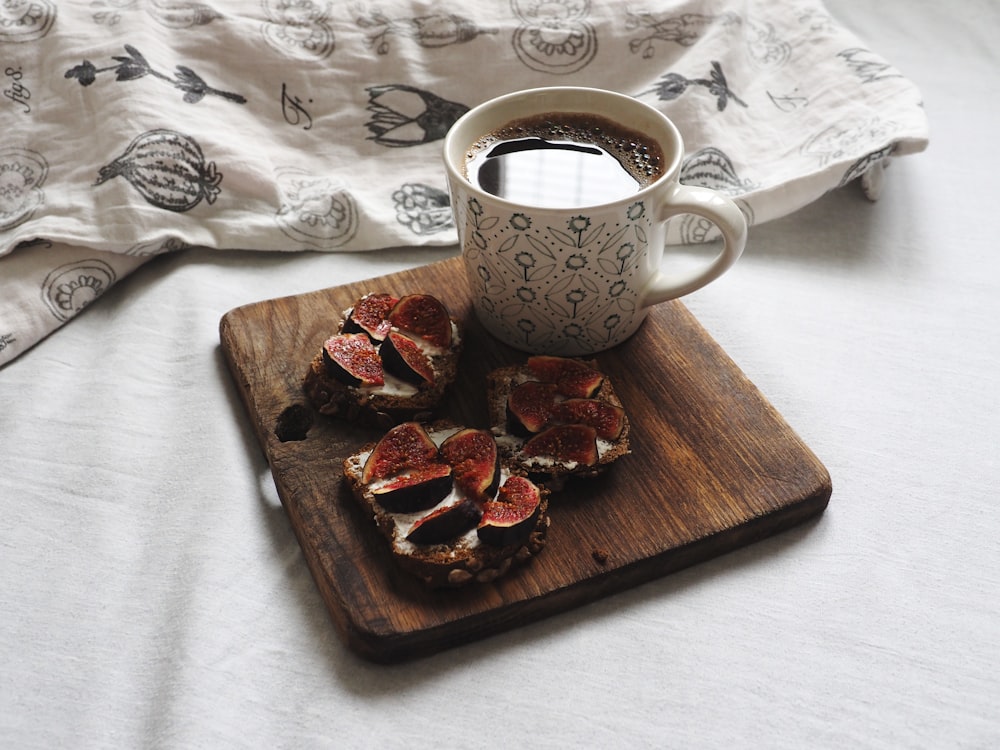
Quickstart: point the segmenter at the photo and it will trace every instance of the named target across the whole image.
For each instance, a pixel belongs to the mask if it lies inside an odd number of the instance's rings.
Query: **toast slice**
[[[603,473],[616,461],[630,452],[628,417],[610,379],[601,372],[593,360],[540,355],[529,357],[525,364],[500,368],[487,374],[487,396],[491,427],[504,461],[536,480],[555,489],[570,477],[592,477]]]
[[[416,576],[430,588],[451,588],[493,581],[536,556],[545,546],[549,524],[547,491],[500,464],[500,453],[490,432],[441,421],[428,424],[406,421],[389,430],[380,440],[364,447],[344,460],[342,472],[355,500],[370,514],[400,568]]]
[[[335,331],[311,361],[303,378],[303,390],[310,404],[322,414],[385,429],[408,420],[430,420],[456,378],[463,341],[458,322],[452,319],[443,304],[429,294],[414,294],[398,298],[386,293],[370,293],[362,297],[343,313]]]

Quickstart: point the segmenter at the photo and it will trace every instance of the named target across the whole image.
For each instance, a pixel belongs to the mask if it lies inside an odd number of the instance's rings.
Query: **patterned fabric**
[[[440,141],[452,123],[473,105],[510,90],[550,85],[587,85],[631,94],[662,109],[678,123],[687,143],[682,181],[725,190],[756,224],[787,214],[861,175],[877,176],[888,158],[923,150],[928,128],[917,90],[903,75],[830,17],[818,0],[637,0],[532,0],[439,2],[400,0],[355,4],[302,0],[170,0],[97,0],[85,3],[9,0],[0,7],[0,43],[3,49],[0,161],[0,364],[9,361],[65,322],[150,256],[194,245],[224,249],[340,251],[450,244],[456,241],[440,159]],[[670,242],[703,240],[712,228],[690,220],[671,227]]]

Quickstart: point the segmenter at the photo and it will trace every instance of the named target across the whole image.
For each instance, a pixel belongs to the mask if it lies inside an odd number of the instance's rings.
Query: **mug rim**
[[[483,101],[461,116],[446,133],[443,145],[443,160],[450,179],[455,180],[465,188],[488,200],[514,209],[527,206],[536,211],[569,211],[610,207],[646,198],[651,194],[676,181],[683,157],[683,139],[678,128],[669,117],[650,105],[632,96],[607,89],[577,86],[547,86],[513,91]],[[612,119],[624,127],[642,132],[656,141],[662,150],[670,155],[663,172],[656,180],[632,193],[614,200],[565,208],[539,206],[511,200],[489,193],[475,184],[464,174],[465,154],[477,138],[511,121],[553,110],[567,112],[596,114]],[[535,106],[501,118],[486,128],[478,128],[475,134],[462,135],[471,127],[470,123],[496,110],[525,101],[534,102]],[[640,110],[663,130],[659,133],[649,133],[635,123],[618,117],[614,103]],[[577,96],[582,103],[584,97],[593,97],[610,101],[609,105],[597,111],[584,105],[570,106],[555,103],[552,98]],[[668,145],[663,142],[662,133],[666,133],[671,141]]]

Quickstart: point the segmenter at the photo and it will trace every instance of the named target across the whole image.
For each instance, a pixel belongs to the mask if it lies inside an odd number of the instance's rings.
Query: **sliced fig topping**
[[[536,355],[528,358],[526,367],[542,381],[557,384],[558,392],[568,398],[590,398],[598,391],[604,380],[603,374],[578,360],[548,355]]]
[[[439,463],[438,448],[428,435],[423,426],[416,422],[404,422],[390,429],[378,442],[367,459],[363,468],[361,481],[366,484],[391,477],[410,469],[425,467],[435,463]]]
[[[407,513],[427,509],[437,504],[451,492],[453,481],[451,467],[443,463],[436,463],[407,471],[403,474],[393,477],[373,490],[373,494],[379,504],[387,511]]]
[[[460,535],[476,526],[480,519],[481,513],[477,504],[467,497],[437,509],[416,522],[408,533],[406,539],[415,544],[434,544],[446,542]]]
[[[508,428],[511,433],[524,436],[541,432],[548,424],[552,417],[552,410],[556,403],[557,387],[555,383],[535,381],[526,381],[513,388],[508,397],[507,408]]]
[[[452,468],[455,484],[464,495],[482,503],[496,494],[500,479],[500,459],[495,439],[491,433],[485,430],[465,427],[445,440],[440,447],[440,455]]]
[[[342,333],[367,333],[372,340],[377,343],[383,341],[391,328],[391,324],[388,320],[388,314],[398,301],[396,297],[390,294],[382,293],[372,293],[364,296],[355,303],[343,324]]]
[[[588,425],[594,428],[598,437],[608,440],[616,440],[621,434],[625,425],[625,413],[624,409],[616,405],[594,399],[573,398],[565,400],[555,404],[552,410],[552,417],[556,422],[566,424],[579,424]]]
[[[335,379],[348,385],[355,386],[363,385],[378,386],[384,384],[384,374],[381,360],[368,335],[361,333],[342,333],[332,337],[325,342],[323,348],[323,359],[326,372]]]
[[[393,331],[387,334],[379,352],[385,370],[405,381],[417,385],[434,383],[435,375],[430,359],[426,356],[415,341],[402,333]]]
[[[584,466],[592,466],[598,463],[597,432],[592,426],[579,424],[570,424],[551,427],[528,440],[522,447],[523,454],[528,457],[547,457],[566,463],[574,462]]]
[[[437,298],[427,294],[413,294],[402,297],[388,314],[387,319],[398,329],[421,338],[433,345],[445,349],[451,346],[452,338],[452,325],[449,313],[443,304]]]
[[[496,500],[486,502],[477,531],[480,540],[487,544],[500,547],[522,543],[526,541],[537,521],[541,505],[541,494],[537,486],[527,479],[519,476],[510,476],[500,488]]]

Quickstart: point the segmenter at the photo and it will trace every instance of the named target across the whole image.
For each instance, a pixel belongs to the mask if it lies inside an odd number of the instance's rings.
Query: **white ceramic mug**
[[[744,215],[730,199],[712,190],[678,183],[684,147],[679,130],[664,114],[632,97],[608,91],[576,87],[552,87],[517,92],[492,99],[470,110],[448,131],[443,148],[453,212],[477,315],[490,334],[521,351],[574,356],[593,354],[622,342],[637,330],[652,305],[693,292],[722,275],[742,255],[748,229]],[[552,208],[524,199],[515,202],[486,191],[470,180],[466,166],[473,145],[511,122],[543,115],[555,121],[594,114],[641,136],[663,153],[660,166],[651,182],[611,201]],[[713,222],[722,233],[723,247],[717,256],[695,271],[671,279],[661,273],[666,219],[689,212]]]

